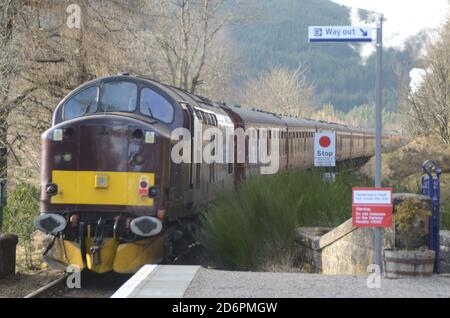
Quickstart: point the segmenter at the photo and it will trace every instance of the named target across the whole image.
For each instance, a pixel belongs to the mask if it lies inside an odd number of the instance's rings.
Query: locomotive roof
[[[374,134],[374,129],[365,129],[350,127],[340,124],[313,120],[305,118],[278,115],[274,113],[259,110],[244,108],[233,106],[226,106],[236,113],[247,123],[253,123],[270,124],[279,126],[304,127],[319,129],[324,129],[350,132],[355,133],[365,133]],[[81,88],[107,79],[118,80],[132,80],[150,83],[166,93],[179,102],[185,102],[198,107],[212,107],[217,108],[221,113],[220,105],[206,98],[186,91],[176,87],[161,83],[151,78],[144,76],[135,76],[126,74],[98,78],[85,84],[76,89],[77,90]],[[386,135],[388,132],[384,132]]]

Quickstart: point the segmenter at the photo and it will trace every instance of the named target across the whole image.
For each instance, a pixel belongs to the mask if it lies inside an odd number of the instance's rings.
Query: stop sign
[[[336,136],[335,132],[331,131],[321,131],[315,133],[314,144],[314,166],[319,167],[335,167],[336,163]]]

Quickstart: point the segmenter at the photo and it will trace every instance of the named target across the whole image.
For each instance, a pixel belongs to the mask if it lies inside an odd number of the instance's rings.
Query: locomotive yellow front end
[[[42,135],[41,212],[35,223],[38,229],[54,237],[43,257],[52,266],[64,267],[72,265],[98,273],[113,271],[120,273],[133,273],[145,264],[161,262],[164,256],[165,224],[164,196],[161,190],[164,185],[168,167],[162,163],[171,161],[164,157],[170,150],[170,140],[167,128],[153,118],[142,119],[142,107],[152,107],[147,103],[157,103],[154,99],[145,99],[142,83],[119,79],[111,81],[97,81],[76,91],[57,108],[54,119],[54,126]]]

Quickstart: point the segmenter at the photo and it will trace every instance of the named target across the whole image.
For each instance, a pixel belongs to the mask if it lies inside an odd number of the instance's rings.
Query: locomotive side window
[[[152,117],[163,122],[168,123],[172,122],[174,114],[174,110],[172,105],[162,96],[160,94],[149,88],[143,88],[141,92],[140,107],[140,112],[145,115]]]
[[[137,96],[137,85],[133,83],[129,82],[108,82],[103,85],[103,89],[101,99],[101,106],[103,107],[103,111],[112,112],[134,112],[136,108]]]
[[[94,86],[86,89],[77,94],[65,103],[63,111],[63,119],[67,120],[79,117],[87,113],[92,113],[96,112],[98,101],[97,103],[98,88]]]
[[[196,109],[195,108],[196,115],[197,113],[197,118],[201,121],[203,121],[203,119],[201,111],[200,111]]]
[[[206,120],[206,124],[211,126],[213,125],[211,115],[209,113],[205,113]]]

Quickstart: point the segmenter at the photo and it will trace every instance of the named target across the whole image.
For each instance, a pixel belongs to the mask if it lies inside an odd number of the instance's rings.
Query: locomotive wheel
[[[195,219],[185,223],[180,222],[176,225],[170,231],[165,241],[165,252],[164,263],[171,264],[175,262],[179,258],[189,253],[189,249],[191,245],[195,242],[195,238],[194,233],[195,224],[197,217]]]

